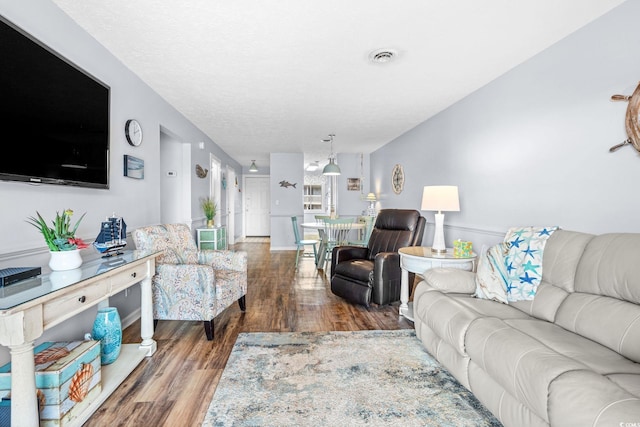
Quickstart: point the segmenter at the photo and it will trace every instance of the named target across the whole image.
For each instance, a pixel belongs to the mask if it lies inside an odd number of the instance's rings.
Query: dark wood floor
[[[84,426],[200,426],[232,348],[239,333],[244,332],[386,330],[414,328],[412,323],[398,316],[398,303],[387,306],[367,308],[347,303],[330,292],[328,281],[323,272],[316,270],[311,258],[302,258],[298,272],[294,270],[295,251],[279,251],[270,253],[268,243],[237,243],[232,249],[248,251],[248,287],[246,313],[241,312],[237,303],[227,309],[215,319],[214,341],[207,341],[202,322],[159,321],[154,336],[159,348],[153,357],[146,358],[87,422]],[[139,320],[123,331],[123,342],[140,342]]]

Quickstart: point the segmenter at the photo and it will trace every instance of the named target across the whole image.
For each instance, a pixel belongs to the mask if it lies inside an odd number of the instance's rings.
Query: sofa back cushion
[[[632,360],[640,363],[640,296],[640,234],[628,233],[612,233],[594,237],[587,246],[578,266],[575,281],[575,292],[569,295],[559,308],[555,323],[565,328],[606,346]]]
[[[198,253],[196,244],[189,228],[186,224],[165,224],[163,225],[156,225],[138,228],[132,234],[136,248],[140,251],[147,253],[163,251],[163,254],[157,258],[157,264],[198,264]]]
[[[553,322],[560,305],[568,295],[574,291],[574,286],[578,264],[586,246],[594,236],[590,234],[559,229],[555,231],[547,241],[544,249],[542,279],[537,289],[535,299],[529,303],[514,303],[513,305],[533,316],[548,321]]]

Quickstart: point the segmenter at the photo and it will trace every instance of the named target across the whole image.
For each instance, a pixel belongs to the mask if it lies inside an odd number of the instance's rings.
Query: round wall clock
[[[128,143],[132,146],[138,146],[141,144],[143,136],[141,127],[137,120],[133,119],[128,119],[125,124],[125,135]]]
[[[400,164],[396,164],[393,169],[391,178],[392,182],[392,188],[395,194],[399,194],[403,191],[404,183],[405,178],[403,168]]]

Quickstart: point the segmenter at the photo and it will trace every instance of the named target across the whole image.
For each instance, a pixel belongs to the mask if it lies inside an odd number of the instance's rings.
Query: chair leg
[[[246,311],[246,295],[244,295],[238,299],[238,303],[240,308],[242,312]]]
[[[206,336],[209,341],[213,340],[214,334],[214,320],[212,319],[209,321],[205,321],[203,322]]]
[[[295,270],[296,269],[298,268],[299,254],[300,250],[300,246],[297,246],[296,251]]]
[[[158,320],[159,319],[154,319],[153,323],[154,329],[155,330],[157,328]]]

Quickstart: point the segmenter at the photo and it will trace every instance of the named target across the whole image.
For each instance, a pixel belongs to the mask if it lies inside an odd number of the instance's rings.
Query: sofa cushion
[[[576,277],[576,291],[607,296],[635,303],[640,305],[640,263],[638,257],[640,246],[640,233],[614,233],[601,235],[592,239],[587,246],[581,259]]]
[[[577,370],[564,373],[552,382],[549,389],[549,418],[551,426],[630,426],[635,425],[640,418],[640,398],[631,394],[607,378],[586,370]],[[640,382],[640,376],[636,375],[631,381]]]
[[[600,343],[634,361],[640,362],[640,305],[608,297],[576,292],[569,295],[560,307],[556,319],[556,323],[566,329]]]
[[[478,319],[488,316],[499,316],[503,318],[529,318],[526,314],[515,308],[505,304],[499,304],[494,301],[475,298],[468,294],[448,294],[440,291],[423,280],[417,285],[414,298],[414,317],[418,318],[433,330],[435,334],[453,347],[461,355],[467,355],[464,339],[470,325]]]
[[[537,289],[536,296],[528,308],[527,313],[537,318],[553,322],[559,307],[569,293],[574,291],[574,283],[579,260],[587,244],[594,236],[590,234],[560,229],[554,232],[545,245],[543,260],[544,268],[541,282]],[[521,309],[526,306],[520,305]]]
[[[640,363],[640,287],[640,263],[637,256],[640,245],[640,233],[611,233],[593,237],[586,246],[578,267],[575,282],[575,292],[568,296],[559,308],[556,318],[556,323],[563,327],[604,345],[632,360]]]
[[[478,319],[470,325],[465,340],[465,345],[470,358],[490,375],[509,393],[521,401],[537,415],[548,422],[547,396],[552,382],[565,373],[573,371],[589,371],[605,378],[609,374],[623,373],[640,375],[640,364],[634,363],[606,347],[564,329],[551,323],[535,319],[504,319],[488,318]]]

